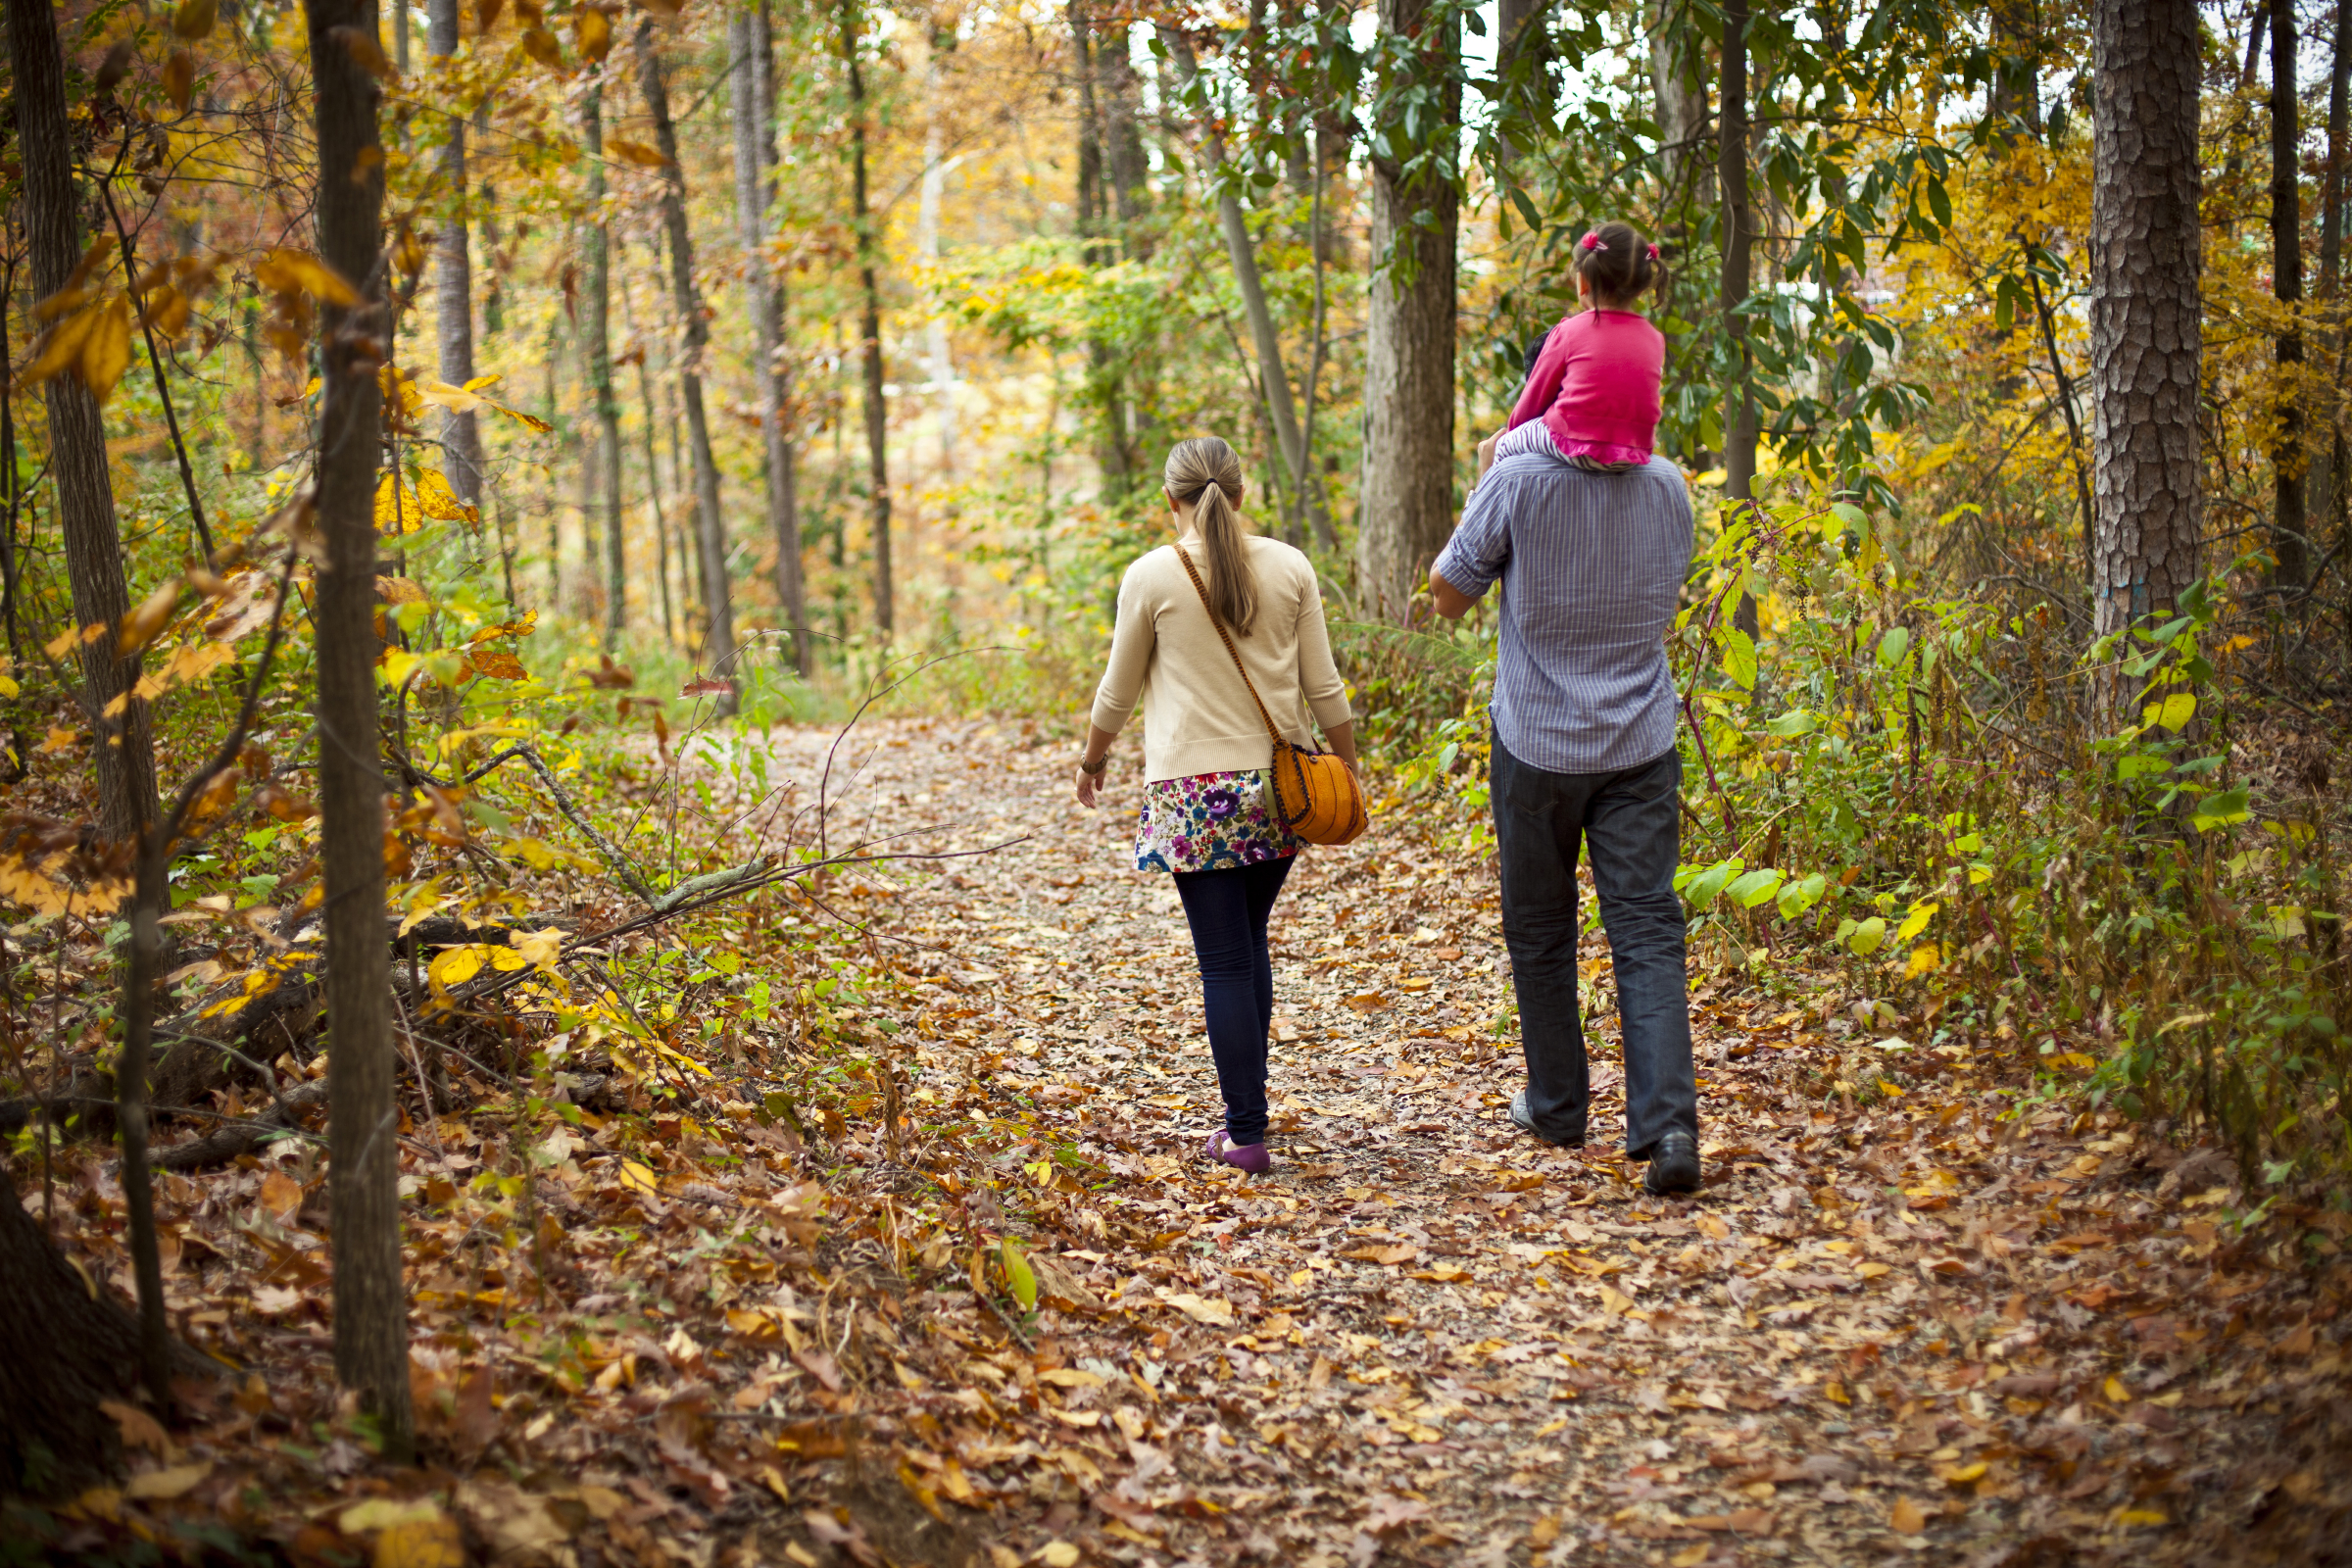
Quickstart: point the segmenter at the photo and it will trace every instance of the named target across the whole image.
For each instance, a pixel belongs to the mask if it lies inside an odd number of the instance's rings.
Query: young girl
[[[1586,470],[1615,473],[1641,467],[1649,461],[1658,416],[1665,343],[1660,331],[1633,309],[1642,292],[1663,288],[1665,273],[1657,249],[1628,224],[1612,221],[1585,234],[1577,246],[1575,272],[1580,308],[1551,329],[1534,363],[1494,458],[1549,451]]]

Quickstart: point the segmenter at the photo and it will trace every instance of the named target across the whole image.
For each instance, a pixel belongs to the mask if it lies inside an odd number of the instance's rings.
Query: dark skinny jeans
[[[1286,857],[1244,866],[1177,873],[1173,876],[1190,925],[1201,978],[1207,1031],[1224,1102],[1226,1135],[1237,1147],[1263,1143],[1267,1123],[1266,1084],[1269,1035],[1273,1006],[1272,979],[1267,933],[1271,910],[1290,869],[1293,858]]]
[[[1646,763],[1610,773],[1565,774],[1540,770],[1512,756],[1496,736],[1492,752],[1492,807],[1497,834],[1504,936],[1512,966],[1528,1077],[1528,1110],[1539,1134],[1556,1143],[1582,1144],[1589,1111],[1588,1062],[1578,1002],[1579,889],[1576,879],[1580,843],[1589,848],[1601,917],[1609,942],[1622,1026],[1626,1152],[1644,1159],[1661,1134],[1677,1128],[1697,1136],[1695,1087],[1689,1015],[1684,913],[1673,883],[1679,853],[1681,762],[1672,750]]]

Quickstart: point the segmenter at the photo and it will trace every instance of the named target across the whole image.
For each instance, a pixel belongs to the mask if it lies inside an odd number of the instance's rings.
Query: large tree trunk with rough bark
[[[842,0],[841,40],[849,89],[853,153],[853,219],[858,251],[862,309],[860,327],[865,421],[868,451],[869,507],[876,628],[887,641],[894,628],[894,593],[890,537],[891,508],[887,461],[887,409],[875,241],[868,192],[866,110],[859,42],[861,0]]]
[[[2338,0],[2333,28],[2333,54],[2328,105],[2327,171],[2323,179],[2319,295],[2332,310],[2342,299],[2341,263],[2347,185],[2352,183],[2352,147],[2347,147],[2348,99],[2352,99],[2352,0]],[[2348,368],[2344,352],[2347,335],[2339,318],[2328,327],[2322,349],[2327,384],[2334,389],[2327,398],[2327,428],[2319,434],[2308,502],[2312,528],[2323,538],[2333,534],[2339,548],[2352,548],[2345,513],[2346,446],[2343,427],[2343,386]]]
[[[604,73],[600,64],[597,78],[584,97],[582,112],[588,151],[586,243],[589,278],[582,323],[582,356],[586,363],[598,430],[594,453],[596,490],[601,490],[607,593],[602,644],[605,654],[613,653],[626,618],[626,572],[621,495],[622,460],[618,405],[613,386],[610,339],[611,239],[603,209],[605,196],[602,119]]]
[[[1376,156],[1371,160],[1373,274],[1369,294],[1364,381],[1364,450],[1358,519],[1358,591],[1365,615],[1401,622],[1452,526],[1454,487],[1453,410],[1455,385],[1458,190],[1434,172],[1407,181],[1396,160]],[[1422,136],[1450,135],[1459,116],[1458,24],[1431,25],[1429,0],[1379,0],[1379,23],[1385,31],[1416,41],[1416,70],[1440,94],[1441,111]],[[1404,137],[1402,122],[1388,128],[1392,137]]]
[[[94,1290],[64,1256],[19,1200],[12,1182],[0,1187],[0,1494],[65,1495],[102,1481],[122,1467],[118,1425],[100,1406],[104,1400],[136,1401],[140,1380],[139,1325],[108,1290]]]
[[[380,218],[383,162],[377,132],[378,83],[354,54],[353,38],[371,43],[378,35],[376,0],[306,0],[316,88],[318,255],[362,290],[358,303],[322,312],[319,362],[323,381],[316,500],[326,558],[316,584],[317,702],[329,1055],[329,1153],[335,1374],[380,1423],[387,1458],[405,1464],[414,1446],[397,1178],[398,1140],[383,855],[386,822],[375,685],[376,536],[371,504],[381,455],[379,370],[384,329]]]
[[[730,691],[717,702],[721,713],[735,712],[735,645],[724,518],[720,509],[719,483],[705,406],[701,372],[709,336],[700,288],[694,277],[693,246],[685,208],[685,189],[676,132],[669,109],[664,69],[655,39],[655,24],[649,17],[641,21],[635,33],[640,88],[656,132],[658,150],[665,161],[661,210],[668,242],[675,309],[683,338],[679,382],[687,423],[695,482],[696,524],[706,622],[703,667],[725,677]]]
[[[23,166],[24,202],[35,298],[47,298],[65,289],[80,258],[78,213],[55,10],[46,0],[6,0],[13,74],[9,104],[16,122],[17,155]],[[116,626],[130,607],[99,405],[87,386],[68,372],[44,382],[51,467],[75,624]],[[112,707],[135,688],[141,674],[138,657],[120,658],[112,635],[79,643],[88,716],[97,733],[95,764],[103,832],[118,842],[131,842],[159,809],[148,705],[130,697],[118,714]]]
[[[757,405],[763,434],[763,466],[768,521],[777,552],[776,582],[784,622],[792,633],[795,667],[804,674],[809,669],[793,444],[787,426],[790,388],[782,360],[784,309],[783,288],[766,251],[766,211],[770,198],[772,86],[764,64],[770,51],[765,8],[745,8],[730,14],[734,174],[739,233],[744,252],[743,276],[755,329]]]
[[[439,377],[452,386],[462,386],[474,375],[470,250],[466,213],[466,121],[454,113],[448,120],[448,140],[441,154],[441,171],[453,208],[437,242],[435,259],[436,327]],[[480,504],[483,481],[483,458],[478,419],[474,411],[448,411],[442,422],[446,474],[458,496],[468,505]],[[439,59],[456,55],[461,38],[460,0],[428,0],[427,54]]]
[[[2272,91],[2270,109],[2272,136],[2272,231],[2275,297],[2283,305],[2298,311],[2302,302],[2301,121],[2296,63],[2297,22],[2293,0],[2271,0]],[[2276,560],[2274,580],[2283,587],[2300,588],[2308,577],[2310,555],[2306,507],[2303,400],[2300,385],[2305,343],[2298,319],[2292,318],[2274,346],[2282,390],[2278,437],[2273,456],[2275,468],[2272,547]]]
[[[2093,392],[2094,621],[2098,633],[2115,632],[2144,614],[2170,610],[2199,571],[2203,514],[2199,430],[2201,346],[2198,117],[2200,28],[2195,0],[2096,0],[2093,7],[2094,166],[2090,257],[2090,320]]]

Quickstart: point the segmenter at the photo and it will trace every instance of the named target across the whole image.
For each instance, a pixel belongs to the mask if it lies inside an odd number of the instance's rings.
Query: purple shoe
[[[1210,1133],[1204,1152],[1209,1156],[1251,1174],[1262,1173],[1270,1168],[1270,1155],[1263,1142],[1245,1146],[1232,1144],[1223,1128]]]

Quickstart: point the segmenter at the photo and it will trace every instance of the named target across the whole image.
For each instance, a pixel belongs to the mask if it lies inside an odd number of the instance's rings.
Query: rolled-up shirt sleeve
[[[1351,721],[1352,716],[1342,676],[1336,667],[1318,584],[1310,579],[1306,592],[1302,597],[1296,628],[1300,690],[1318,725],[1326,732]]]
[[[1474,600],[1483,596],[1501,573],[1511,555],[1508,522],[1511,511],[1504,494],[1513,487],[1499,466],[1471,494],[1458,526],[1433,564],[1433,570],[1463,595]]]
[[[1133,715],[1151,662],[1155,643],[1155,621],[1137,579],[1137,570],[1131,566],[1121,582],[1110,659],[1099,685],[1091,718],[1094,727],[1107,734],[1118,734]]]

